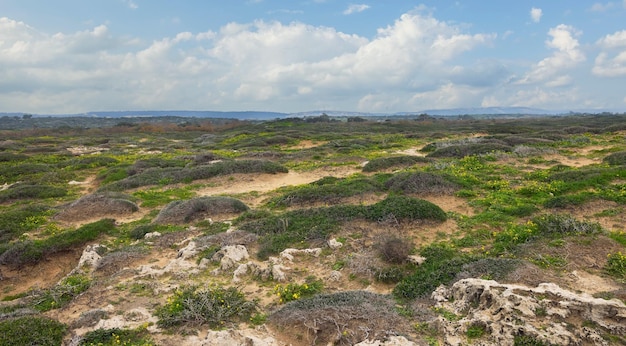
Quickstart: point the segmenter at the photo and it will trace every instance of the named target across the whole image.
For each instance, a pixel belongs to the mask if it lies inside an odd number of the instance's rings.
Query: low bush
[[[314,278],[309,278],[305,283],[301,284],[292,283],[285,285],[276,285],[273,292],[277,295],[281,304],[290,302],[296,300],[307,298],[311,297],[321,292],[323,288],[323,284],[321,280],[317,280]]]
[[[533,218],[532,220],[536,225],[538,234],[542,236],[552,237],[556,237],[576,235],[590,235],[602,233],[603,229],[599,223],[587,221],[579,221],[571,215],[551,214],[547,214]]]
[[[157,157],[153,157],[151,158],[138,160],[131,166],[127,170],[127,174],[130,176],[139,174],[151,168],[183,168],[189,162],[185,160],[175,159],[169,159]]]
[[[112,328],[110,329],[98,329],[89,332],[83,336],[78,345],[81,346],[151,346],[156,345],[152,340],[149,333],[145,328],[129,329]]]
[[[199,197],[185,201],[175,201],[170,203],[160,211],[154,221],[155,223],[164,224],[176,224],[187,223],[208,217],[223,214],[228,214],[241,213],[249,209],[244,203],[236,199],[228,197]]]
[[[77,170],[93,168],[113,166],[119,163],[119,161],[112,157],[104,156],[98,155],[100,156],[88,156],[71,159],[57,165],[60,168],[69,168],[73,170]]]
[[[142,200],[141,206],[148,208],[164,205],[176,200],[182,200],[189,199],[194,197],[194,193],[191,189],[187,187],[181,188],[175,188],[160,190],[162,189],[151,189],[143,191],[138,191],[132,194],[136,197]]]
[[[384,220],[392,217],[398,220],[430,220],[442,222],[447,220],[447,215],[440,207],[428,201],[405,196],[391,195],[385,199],[373,205],[368,208],[368,219],[373,220]]]
[[[488,257],[467,263],[462,266],[461,270],[456,276],[455,280],[459,280],[467,278],[480,278],[499,281],[503,280],[522,263],[520,260],[507,258],[496,258]]]
[[[27,160],[30,156],[23,154],[19,154],[8,152],[0,152],[0,162],[8,162],[6,163],[14,162],[18,162]]]
[[[384,239],[378,246],[381,256],[386,262],[394,264],[399,264],[405,262],[410,254],[413,248],[412,243],[409,239],[405,239],[394,236],[391,236]]]
[[[610,154],[603,158],[603,162],[604,162],[612,166],[615,166],[626,165],[626,151],[619,151],[621,152],[617,152]]]
[[[316,182],[304,186],[291,188],[280,196],[271,199],[267,202],[268,206],[282,208],[284,207],[310,205],[316,203],[336,204],[343,198],[381,191],[381,187],[379,183],[373,179],[362,177],[353,178],[338,179],[331,182],[327,179],[320,183]]]
[[[38,316],[24,316],[0,321],[0,346],[30,345],[45,346],[55,346],[62,345],[64,336],[67,330],[67,326],[55,320],[46,317]]]
[[[71,275],[64,279],[58,284],[49,289],[43,290],[37,290],[33,292],[29,298],[31,305],[37,310],[43,312],[64,307],[71,302],[74,297],[87,290],[90,286],[91,282],[88,277],[81,275]]]
[[[63,188],[51,186],[43,185],[15,184],[5,190],[0,191],[0,203],[17,200],[26,199],[42,199],[63,197],[67,195],[67,190]]]
[[[623,280],[626,279],[626,255],[621,252],[613,253],[608,254],[607,263],[605,270],[611,275]]]
[[[432,161],[424,157],[416,156],[408,156],[400,156],[388,157],[373,159],[367,162],[363,167],[363,172],[376,172],[392,168],[405,167],[409,167],[414,165],[418,163],[427,163]]]
[[[18,180],[22,181],[26,180],[28,176],[40,173],[50,172],[51,168],[47,164],[31,163],[22,163],[15,165],[0,165],[0,177],[3,181],[10,182],[14,182]]]
[[[112,217],[131,214],[139,210],[139,208],[133,200],[133,197],[120,193],[104,192],[102,193],[96,193],[84,196],[66,206],[62,207],[62,209],[55,217],[60,220],[69,221],[76,221],[90,219],[98,217]]]
[[[288,172],[287,168],[271,161],[261,160],[227,160],[205,165],[182,168],[175,168],[171,167],[161,168],[149,168],[142,172],[111,183],[101,187],[101,190],[112,191],[121,191],[138,187],[152,185],[164,185],[180,183],[188,183],[196,180],[207,179],[218,176],[240,173],[267,173],[272,174]]]
[[[50,214],[51,211],[49,207],[38,205],[31,205],[19,208],[10,208],[0,209],[0,244],[6,244],[10,241],[22,235],[22,234],[36,229],[40,226],[47,222],[47,218]]]
[[[353,345],[368,339],[382,339],[391,335],[402,335],[410,331],[410,321],[400,316],[397,311],[395,302],[388,296],[362,291],[346,291],[333,294],[323,295],[317,295],[311,298],[294,301],[286,304],[271,314],[268,321],[281,330],[288,330],[291,335],[301,335],[306,343],[313,344]]]
[[[420,251],[420,254],[426,258],[425,262],[416,268],[415,272],[401,280],[393,291],[395,297],[402,300],[408,300],[427,297],[440,285],[447,285],[454,281],[465,264],[475,261],[477,258],[459,252],[450,246],[443,243],[438,244],[431,244]]]
[[[164,305],[158,308],[155,313],[158,318],[158,325],[165,328],[183,326],[187,326],[196,327],[202,325],[207,325],[211,328],[217,329],[226,327],[230,324],[242,321],[247,321],[257,308],[257,303],[253,301],[247,301],[242,292],[235,288],[212,287],[201,289],[192,286],[178,289],[172,297],[168,298],[168,302]]]
[[[510,152],[514,149],[510,146],[502,144],[490,143],[474,143],[476,144],[457,145],[453,145],[437,149],[427,155],[427,157],[442,158],[440,157],[458,158],[462,158],[466,156],[485,154],[491,153],[497,151],[506,152]]]
[[[79,246],[83,245],[90,241],[97,239],[100,235],[112,232],[115,228],[115,220],[111,219],[103,219],[96,222],[84,225],[75,230],[66,231],[52,236],[45,239],[29,240],[23,240],[10,244],[0,256],[0,263],[13,266],[20,267],[27,264],[34,264],[40,261],[47,256]]]
[[[400,192],[410,194],[418,193],[425,194],[450,194],[460,189],[459,185],[446,179],[445,177],[436,174],[424,172],[406,172],[404,173],[396,174],[385,183],[386,188],[391,191]]]
[[[261,236],[258,257],[265,260],[269,255],[278,253],[286,248],[295,244],[302,246],[307,242],[317,241],[323,243],[328,235],[336,231],[342,223],[358,218],[374,221],[382,221],[393,219],[399,222],[403,221],[426,220],[441,222],[447,220],[447,215],[441,208],[427,201],[404,196],[389,196],[384,200],[370,206],[356,205],[338,205],[329,207],[304,209],[290,211],[279,214],[273,214],[266,212],[252,212],[243,214],[234,222],[240,229]]]

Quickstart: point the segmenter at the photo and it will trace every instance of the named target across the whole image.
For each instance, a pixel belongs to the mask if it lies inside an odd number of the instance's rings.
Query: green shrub
[[[244,294],[235,288],[212,287],[201,289],[192,286],[177,290],[173,296],[169,298],[167,304],[156,309],[156,315],[159,319],[158,323],[159,327],[194,326],[207,325],[211,328],[224,328],[228,324],[248,320],[257,307],[257,303],[245,299]]]
[[[388,157],[373,159],[367,162],[363,167],[363,172],[375,172],[383,170],[394,167],[407,167],[412,166],[418,163],[427,163],[432,161],[426,158],[418,156],[396,156],[392,157]]]
[[[431,220],[443,222],[448,219],[446,213],[438,206],[428,201],[405,196],[391,195],[385,199],[373,205],[368,208],[368,218],[372,220],[384,220],[390,217],[393,217],[399,220]]]
[[[24,181],[26,177],[36,174],[41,173],[50,172],[51,168],[47,164],[31,163],[24,163],[16,165],[0,165],[0,178],[4,178],[2,180],[10,182],[14,182],[18,180]]]
[[[507,258],[497,258],[489,257],[480,259],[467,263],[462,266],[461,270],[457,275],[456,279],[473,278],[480,278],[499,281],[505,279],[509,273],[513,272],[522,262],[520,260]]]
[[[615,166],[626,165],[626,151],[619,151],[621,152],[617,152],[610,154],[603,158],[603,162],[604,162],[612,166]]]
[[[228,197],[199,197],[184,201],[176,201],[169,203],[166,207],[161,210],[153,222],[163,224],[172,224],[187,223],[213,215],[240,213],[249,209],[244,203],[236,199]]]
[[[466,335],[468,339],[473,339],[480,338],[487,332],[487,328],[485,324],[479,322],[475,322],[468,326],[468,327],[466,331]]]
[[[28,155],[12,153],[8,152],[0,152],[0,162],[15,162],[24,161],[28,159],[29,157]]]
[[[605,268],[608,273],[620,279],[626,279],[626,255],[621,252],[614,253],[608,254],[607,259],[607,264]]]
[[[401,281],[409,275],[410,275],[410,268],[406,266],[399,266],[395,265],[388,267],[382,268],[375,270],[374,275],[375,280],[384,283],[389,284],[393,284],[397,283]]]
[[[592,193],[586,192],[581,193],[564,195],[553,197],[545,201],[543,205],[548,208],[564,208],[581,205],[597,197]]]
[[[55,320],[46,317],[36,316],[24,316],[0,321],[0,346],[30,345],[45,346],[57,346],[62,344],[64,335],[66,334],[67,327],[63,324]]]
[[[88,156],[72,159],[64,162],[58,165],[59,168],[63,168],[67,167],[73,170],[77,170],[93,168],[113,166],[120,162],[115,158],[106,156],[99,155],[97,156]]]
[[[43,185],[17,184],[5,190],[0,191],[0,204],[9,201],[23,199],[36,199],[55,198],[67,196],[67,190],[63,188],[51,186]]]
[[[396,298],[404,300],[427,297],[435,289],[442,284],[446,285],[452,282],[462,269],[463,265],[477,260],[469,255],[462,254],[450,246],[443,243],[431,244],[420,251],[420,254],[426,258],[425,262],[416,268],[415,272],[405,278],[394,288],[393,293]]]
[[[46,223],[51,211],[48,207],[40,205],[31,205],[15,209],[9,208],[0,209],[0,244],[5,244],[24,233],[37,229],[40,226]]]
[[[218,176],[239,173],[268,173],[272,174],[281,173],[285,173],[288,171],[285,167],[271,161],[261,160],[227,160],[206,165],[183,168],[167,167],[163,168],[159,167],[153,167],[104,186],[100,189],[111,191],[120,191],[150,185],[164,185],[180,183],[188,183],[196,180],[207,179]]]
[[[112,215],[129,214],[138,211],[139,207],[132,201],[133,197],[121,193],[109,192],[100,192],[81,197],[81,198],[63,207],[62,211],[56,216],[58,219],[71,221],[89,219],[96,217],[106,217]]]
[[[152,340],[148,331],[144,328],[128,330],[130,329],[111,328],[113,329],[99,329],[89,332],[83,336],[79,344],[81,346],[148,346],[156,345]]]
[[[280,196],[270,199],[267,204],[272,207],[286,207],[298,205],[301,206],[316,203],[336,204],[343,198],[360,195],[367,193],[378,192],[382,190],[380,184],[373,179],[361,177],[353,178],[338,179],[333,181],[322,178],[322,181],[315,182],[304,186],[292,188],[288,188],[286,192]]]
[[[88,242],[96,239],[103,234],[109,233],[115,229],[115,220],[111,219],[103,219],[92,223],[84,225],[75,230],[66,231],[41,240],[26,240],[13,243],[0,255],[0,263],[15,266],[22,266],[26,264],[35,264],[47,256],[56,253],[67,250],[73,247],[81,246]]]
[[[89,288],[91,283],[88,277],[81,275],[71,275],[64,279],[58,284],[49,289],[37,291],[34,292],[30,298],[32,306],[37,310],[43,312],[64,307],[75,297]]]
[[[460,189],[459,185],[448,180],[440,175],[424,172],[406,172],[404,173],[396,174],[387,181],[385,185],[386,188],[391,191],[406,193],[441,194],[445,194],[452,193]]]
[[[543,236],[552,237],[556,237],[570,235],[590,235],[602,233],[603,230],[600,224],[595,222],[583,221],[578,221],[572,215],[551,214],[547,214],[531,219],[536,225],[538,234]]]
[[[437,149],[426,156],[438,158],[444,157],[455,158],[462,158],[466,156],[485,154],[497,151],[510,152],[514,149],[508,145],[493,143],[473,143],[475,144],[453,145]]]
[[[321,280],[309,279],[305,283],[301,284],[292,283],[285,285],[276,285],[274,289],[274,293],[279,297],[280,304],[310,297],[321,292],[323,288],[323,284]]]
[[[156,189],[152,189],[144,191],[138,191],[132,194],[142,200],[141,206],[148,208],[164,205],[176,200],[185,200],[194,197],[194,193],[191,189],[187,188],[181,188],[179,189],[174,188],[170,189],[160,190]]]
[[[534,337],[525,335],[514,336],[514,346],[550,346],[550,344],[544,342]]]

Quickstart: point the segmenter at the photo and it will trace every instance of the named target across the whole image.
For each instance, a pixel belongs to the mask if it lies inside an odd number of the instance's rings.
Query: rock
[[[343,247],[343,243],[340,242],[333,238],[328,241],[328,246],[332,249],[337,249]]]
[[[235,270],[233,274],[233,278],[232,282],[234,283],[238,283],[242,281],[241,277],[248,274],[257,275],[263,276],[262,273],[263,272],[260,267],[257,264],[250,262],[244,264],[240,264]]]
[[[390,336],[386,341],[374,340],[375,341],[366,340],[359,343],[355,344],[355,346],[416,346],[417,344],[408,340],[404,337],[400,336]]]
[[[463,317],[457,321],[450,321],[440,316],[438,322],[444,336],[444,340],[447,345],[459,345],[468,343],[465,336],[468,326],[479,324],[485,326],[489,333],[481,339],[481,345],[494,345],[513,344],[514,336],[525,335],[548,344],[563,345],[580,345],[584,344],[599,345],[607,344],[601,335],[606,332],[616,335],[626,335],[626,305],[617,299],[607,300],[592,297],[586,294],[579,294],[563,289],[552,283],[541,284],[534,288],[521,285],[501,284],[495,281],[476,279],[465,279],[457,282],[449,288],[441,286],[430,296],[436,301],[436,305]],[[581,326],[583,320],[598,327]]]
[[[246,247],[242,245],[232,245],[228,246],[225,246],[215,253],[212,258],[213,261],[220,261],[220,270],[225,271],[234,268],[238,262],[249,259],[249,255]]]
[[[338,271],[334,270],[333,270],[328,277],[329,282],[330,281],[334,281],[335,282],[341,280],[342,276],[342,273]]]
[[[310,255],[315,257],[319,257],[323,249],[319,248],[307,249],[297,249],[289,248],[284,250],[280,253],[280,257],[288,260],[289,261],[293,261],[294,257],[300,255]]]
[[[186,246],[178,251],[177,257],[185,260],[194,257],[200,250],[200,248],[199,250],[195,241],[190,241]]]
[[[203,339],[197,336],[193,336],[189,337],[182,342],[182,346],[213,346],[232,345],[255,346],[279,346],[279,344],[273,337],[260,335],[259,332],[252,330],[229,330],[211,331],[211,329]]]
[[[409,262],[414,264],[419,265],[423,264],[425,262],[426,258],[418,255],[411,255],[407,257],[407,258]]]
[[[149,232],[151,233],[146,233],[144,236],[145,239],[149,239],[161,237],[163,235],[159,232]]]
[[[77,265],[68,275],[72,275],[81,273],[85,274],[89,274],[93,272],[98,266],[102,258],[98,252],[106,251],[108,249],[104,246],[99,244],[94,244],[92,245],[88,245],[85,247]]]

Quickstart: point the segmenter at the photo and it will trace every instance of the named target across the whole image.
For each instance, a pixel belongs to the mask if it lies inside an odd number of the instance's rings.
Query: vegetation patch
[[[82,246],[88,242],[97,239],[100,235],[112,232],[115,228],[115,221],[112,219],[103,219],[96,222],[84,225],[75,230],[70,230],[39,240],[22,240],[9,244],[0,255],[0,263],[13,266],[20,267],[27,264],[34,264],[42,260],[47,256],[79,246]]]
[[[363,291],[347,291],[334,294],[324,295],[317,295],[311,298],[290,302],[271,314],[268,321],[280,330],[289,331],[289,335],[308,343],[315,344],[353,345],[366,339],[373,340],[382,339],[389,335],[400,335],[410,331],[409,321],[400,316],[396,311],[395,302],[390,297]]]
[[[416,164],[421,163],[428,163],[432,161],[432,160],[424,157],[408,155],[403,156],[396,156],[379,158],[373,159],[369,161],[363,166],[362,171],[365,172],[377,172],[385,170],[392,168],[397,168],[410,167]]]
[[[492,143],[470,143],[472,144],[460,145],[452,145],[437,149],[427,155],[427,157],[434,158],[461,158],[468,156],[487,154],[498,151],[503,152],[510,152],[514,149],[512,147],[504,144]]]
[[[158,325],[165,328],[185,326],[192,327],[207,325],[213,329],[223,328],[227,327],[231,324],[238,322],[247,321],[257,308],[257,302],[246,300],[244,294],[235,288],[211,287],[200,289],[194,286],[178,289],[174,295],[168,298],[168,303],[156,309],[156,316],[159,318]]]
[[[265,260],[269,255],[278,253],[288,247],[296,245],[303,246],[312,241],[324,242],[327,236],[337,230],[343,222],[359,218],[377,222],[393,219],[398,222],[420,220],[440,222],[447,220],[447,214],[436,205],[427,201],[405,196],[397,196],[391,195],[384,200],[370,206],[340,205],[328,207],[295,210],[277,214],[261,211],[256,211],[244,214],[236,220],[236,224],[243,230],[257,234],[261,236],[258,257]]]
[[[80,341],[79,346],[118,346],[116,345],[125,346],[152,346],[156,345],[150,336],[150,333],[145,328],[129,329],[112,328],[110,329],[99,329],[86,333]]]
[[[316,280],[313,276],[312,278],[308,278],[306,282],[302,284],[291,283],[286,285],[275,285],[274,292],[278,297],[281,304],[301,299],[308,298],[312,296],[321,292],[323,288],[323,284],[321,280]]]
[[[24,316],[0,321],[0,346],[28,345],[49,346],[57,346],[62,344],[64,335],[66,334],[67,326],[55,320],[46,317],[36,316]]]
[[[612,166],[621,166],[626,165],[626,151],[619,151],[621,152],[617,152],[610,154],[603,158],[603,162],[604,162]]]
[[[42,199],[63,197],[67,195],[67,190],[63,188],[53,186],[43,185],[21,184],[15,184],[4,190],[0,190],[0,203],[11,201],[26,199]]]
[[[89,278],[83,275],[71,275],[64,279],[58,284],[49,289],[34,291],[28,299],[33,307],[37,310],[43,312],[64,307],[72,301],[72,299],[87,290],[90,286],[91,282]]]
[[[138,187],[152,185],[164,185],[180,183],[189,183],[196,180],[207,179],[218,176],[239,173],[268,173],[272,174],[281,173],[287,173],[288,171],[285,167],[272,161],[260,160],[227,160],[205,165],[182,168],[175,168],[171,167],[161,168],[149,168],[139,173],[111,183],[102,187],[101,190],[114,191],[121,191]]]
[[[310,205],[316,203],[336,204],[344,198],[354,196],[363,195],[367,193],[380,192],[382,188],[381,184],[371,178],[363,177],[353,177],[355,178],[337,179],[329,179],[323,178],[320,180],[304,186],[286,189],[287,191],[280,196],[270,199],[267,204],[272,207],[285,207]]]
[[[2,245],[6,246],[10,240],[12,240],[20,236],[24,233],[34,230],[46,223],[49,215],[51,215],[51,208],[41,205],[29,205],[18,208],[4,208],[0,209],[0,245],[0,252],[2,252]]]
[[[470,255],[461,253],[451,246],[443,243],[432,244],[422,249],[419,253],[426,258],[425,262],[416,268],[415,272],[405,278],[394,288],[393,293],[396,298],[403,300],[428,297],[439,285],[447,285],[454,281],[459,273],[463,270],[463,265],[470,263],[479,259]]]
[[[406,193],[407,194],[450,194],[460,189],[459,185],[451,181],[440,175],[426,172],[406,172],[402,173],[396,174],[385,183],[385,187],[390,191]]]
[[[77,221],[91,219],[95,218],[112,217],[131,214],[139,210],[132,197],[121,193],[104,192],[87,195],[64,207],[55,217],[60,220],[67,221]]]
[[[207,217],[223,214],[230,214],[241,213],[249,209],[244,203],[236,199],[228,197],[199,197],[184,201],[175,201],[170,203],[160,211],[154,221],[155,223],[164,224],[176,224],[187,223],[203,219]]]

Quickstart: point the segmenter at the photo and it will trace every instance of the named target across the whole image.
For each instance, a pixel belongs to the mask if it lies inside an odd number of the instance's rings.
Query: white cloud
[[[481,98],[484,90],[503,78],[502,66],[492,64],[464,67],[452,62],[464,53],[489,44],[495,40],[496,34],[468,33],[458,26],[439,21],[430,14],[415,10],[405,14],[370,38],[344,33],[330,27],[312,26],[297,22],[286,24],[275,22],[229,23],[219,30],[197,33],[183,32],[147,43],[133,38],[116,37],[105,24],[74,33],[43,34],[23,23],[0,17],[0,102],[5,112],[10,110],[38,113],[80,112],[97,109],[270,109],[280,111],[297,111],[322,107],[329,109],[359,109],[367,111],[385,111],[411,108],[457,106]]]
[[[348,15],[356,13],[362,12],[370,8],[370,6],[365,4],[351,4],[343,13],[344,15]]]
[[[597,41],[597,45],[603,50],[596,57],[592,71],[595,75],[603,77],[609,77],[626,76],[626,29],[606,36]]]
[[[138,9],[139,6],[132,0],[124,0],[124,2],[129,8],[135,10],[133,9]]]
[[[598,40],[597,44],[598,44],[604,48],[617,48],[626,47],[626,30],[622,30],[613,34],[606,35],[606,36],[599,40]]]
[[[581,49],[578,40],[574,37],[581,34],[575,28],[562,24],[554,28],[551,28],[548,33],[552,38],[546,41],[546,46],[556,51],[550,56],[533,65],[531,71],[526,74],[522,79],[517,82],[519,84],[529,84],[546,83],[553,86],[558,85],[563,85],[563,81],[567,81],[572,80],[563,75],[564,72],[574,67],[587,59]]]
[[[537,23],[540,22],[541,18],[542,18],[543,12],[541,8],[537,8],[533,7],[530,11],[530,15],[533,22]]]
[[[605,12],[615,7],[615,3],[611,2],[607,2],[609,3],[595,3],[591,6],[590,10],[593,12]]]

